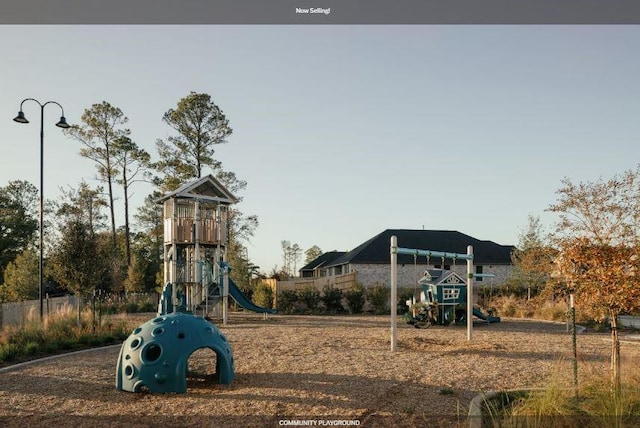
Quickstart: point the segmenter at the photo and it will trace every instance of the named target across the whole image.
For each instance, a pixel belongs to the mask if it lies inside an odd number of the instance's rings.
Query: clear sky
[[[324,26],[0,26],[0,187],[17,178],[39,185],[39,107],[33,102],[23,106],[31,125],[13,123],[22,99],[30,97],[62,103],[69,123],[78,123],[83,110],[104,100],[122,109],[128,117],[133,140],[156,156],[155,142],[173,131],[161,121],[163,113],[192,91],[209,93],[226,114],[234,131],[227,144],[218,146],[215,153],[224,166],[248,182],[241,211],[259,216],[260,226],[248,246],[250,259],[265,272],[282,263],[280,240],[289,240],[306,249],[315,244],[326,250],[349,250],[387,228],[459,230],[476,238],[515,245],[529,214],[540,215],[544,223],[551,224],[555,219],[543,211],[554,201],[563,176],[575,181],[594,180],[634,168],[640,160],[640,26],[398,26],[394,25]],[[55,105],[45,109],[45,198],[58,198],[60,187],[77,186],[82,177],[95,186],[95,165],[78,155],[79,146],[53,126],[61,114]],[[138,185],[132,202],[138,205],[151,188]],[[120,209],[116,222],[124,223]]]

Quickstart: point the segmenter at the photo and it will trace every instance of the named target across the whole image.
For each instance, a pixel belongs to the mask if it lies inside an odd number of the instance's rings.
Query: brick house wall
[[[365,288],[380,284],[390,285],[390,264],[350,264],[348,268],[348,272],[356,272],[356,283],[362,284]],[[421,278],[424,271],[428,267],[424,264],[420,265],[406,264],[398,264],[398,286],[402,288],[410,288],[415,286],[417,280]],[[491,284],[497,286],[505,282],[511,273],[512,265],[482,265],[482,273],[487,274],[494,274],[495,278],[484,278],[475,280],[477,285]],[[465,262],[456,264],[455,269],[452,265],[451,269],[463,278],[466,278],[467,269],[466,264],[466,260]]]

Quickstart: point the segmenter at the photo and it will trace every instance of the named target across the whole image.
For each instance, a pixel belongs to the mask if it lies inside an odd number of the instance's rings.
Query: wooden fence
[[[14,302],[4,303],[0,304],[0,328],[7,326],[22,326],[31,320],[38,320],[40,313],[40,300],[30,300],[28,301]],[[51,314],[73,310],[75,303],[75,296],[66,296],[51,298],[47,298],[43,300],[43,311],[45,317]]]
[[[321,292],[326,287],[330,286],[344,291],[354,287],[356,283],[356,272],[346,274],[333,276],[314,278],[296,278],[284,281],[277,281],[275,285],[274,295],[275,297],[275,307],[277,307],[277,302],[278,296],[282,291],[289,290],[299,290],[306,287],[311,287],[316,289]]]

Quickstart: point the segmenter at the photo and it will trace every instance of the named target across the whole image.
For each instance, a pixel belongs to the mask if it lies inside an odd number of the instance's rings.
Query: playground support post
[[[473,280],[474,276],[473,267],[473,248],[470,244],[467,248],[467,256],[468,254],[467,263],[467,328],[467,340],[470,341],[472,340],[472,327],[473,305]]]
[[[397,238],[394,234],[391,238],[390,254],[391,258],[391,296],[390,300],[391,318],[391,351],[396,352],[397,330]]]

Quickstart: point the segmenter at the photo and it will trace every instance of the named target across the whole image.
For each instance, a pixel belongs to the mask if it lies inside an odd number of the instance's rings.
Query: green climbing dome
[[[216,353],[216,371],[220,384],[230,384],[234,376],[234,365],[231,347],[226,337],[211,323],[194,315],[177,312],[160,316],[149,321],[136,328],[121,347],[117,365],[116,386],[118,390],[140,392],[146,389],[152,393],[185,393],[187,389],[186,380],[188,360],[193,352],[202,348],[208,348]]]

